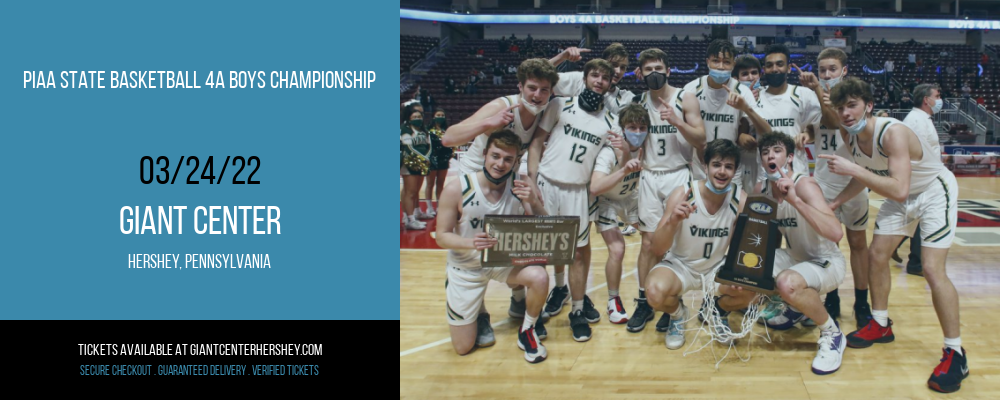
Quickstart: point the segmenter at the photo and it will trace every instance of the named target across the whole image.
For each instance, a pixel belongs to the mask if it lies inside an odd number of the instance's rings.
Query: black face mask
[[[493,184],[498,185],[505,181],[513,172],[513,167],[506,174],[499,178],[493,178],[484,163],[483,170],[484,174],[487,180]]]
[[[652,72],[643,78],[644,82],[649,89],[654,90],[658,90],[664,87],[667,81],[667,76],[665,73],[657,72]]]
[[[603,102],[604,95],[598,93],[586,87],[579,97],[580,107],[584,110],[588,112],[592,112],[598,110],[601,106]]]
[[[417,129],[423,129],[423,121],[419,119],[415,120],[411,120],[410,123],[411,125]]]
[[[768,87],[779,87],[785,83],[787,74],[785,73],[771,73],[763,75],[766,83],[767,83]]]
[[[446,118],[444,117],[435,117],[434,120],[435,124],[436,124],[443,127],[446,125]]]

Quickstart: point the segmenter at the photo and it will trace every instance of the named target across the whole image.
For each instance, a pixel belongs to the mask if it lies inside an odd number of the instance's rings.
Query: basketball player
[[[823,100],[821,123],[814,125],[812,132],[817,132],[814,138],[808,131],[799,135],[796,141],[797,151],[804,151],[804,144],[808,141],[813,142],[817,155],[838,155],[846,159],[851,159],[850,147],[839,129],[840,123],[836,111],[829,103],[829,90],[836,86],[846,76],[848,56],[844,51],[838,48],[825,48],[818,56],[819,81],[814,74],[800,71],[800,80],[803,86],[810,88]],[[866,325],[871,314],[871,309],[868,303],[868,248],[866,234],[869,212],[867,190],[862,190],[858,195],[850,199],[834,210],[839,221],[845,226],[850,252],[851,265],[855,289],[854,315],[858,329]],[[817,157],[814,178],[822,190],[825,199],[830,202],[844,190],[851,178],[831,173],[825,158]],[[840,300],[838,291],[834,290],[827,294],[824,305],[830,315],[836,318],[840,316]]]
[[[759,154],[756,141],[755,130],[748,121],[744,119],[740,123],[738,144],[741,149],[741,163],[744,175],[736,177],[741,181],[743,190],[748,193],[752,192],[762,169],[759,164]],[[761,89],[760,80],[760,72],[761,68],[759,60],[751,55],[744,55],[736,59],[733,71],[733,77],[737,79],[744,90],[749,90],[753,95],[755,100],[754,105],[759,99],[759,93]]]
[[[623,108],[633,102],[634,92],[617,86],[629,67],[629,55],[623,44],[615,42],[607,46],[602,54],[602,58],[613,66],[613,74],[610,87],[605,95],[605,107],[617,116]],[[583,72],[574,72],[559,73],[559,81],[554,86],[554,93],[558,96],[569,97],[578,96],[585,88]],[[553,66],[558,66],[565,61],[577,62],[582,58],[580,54],[590,52],[590,49],[582,49],[575,47],[569,47],[558,55],[549,60]]]
[[[665,253],[663,259],[653,267],[646,278],[646,287],[649,304],[654,310],[663,311],[668,323],[665,339],[666,348],[674,350],[682,347],[685,341],[682,324],[688,319],[686,307],[680,303],[680,296],[689,291],[703,289],[703,280],[714,281],[715,270],[723,263],[732,229],[746,195],[737,189],[733,181],[740,162],[740,149],[728,139],[719,139],[708,143],[704,154],[710,179],[690,181],[672,191],[666,202],[665,210],[651,241],[654,253]],[[720,323],[728,326],[728,310],[735,310],[748,303],[755,293],[747,291],[736,291],[726,287],[723,297],[717,299],[716,304],[722,319]]]
[[[741,85],[737,79],[731,79],[734,68],[735,46],[727,40],[718,39],[711,42],[707,47],[706,64],[709,68],[709,74],[688,83],[684,88],[685,92],[695,93],[701,109],[701,116],[705,125],[706,141],[726,139],[735,143],[753,138],[739,138],[738,128],[742,118],[747,118],[758,132],[766,132],[771,130],[767,122],[756,113],[753,106],[756,102],[752,92]],[[706,176],[704,162],[697,157],[693,157],[692,162],[693,179],[705,180]],[[736,184],[742,191],[742,179],[736,179]],[[735,176],[742,177],[744,168],[742,166]]]
[[[777,289],[782,299],[787,305],[782,314],[767,320],[767,325],[774,330],[786,330],[808,318],[820,326],[819,348],[812,364],[812,372],[821,375],[836,372],[841,365],[846,339],[836,322],[826,311],[820,298],[820,293],[828,293],[838,287],[845,277],[845,260],[837,244],[843,235],[839,222],[825,200],[821,189],[813,179],[805,174],[790,172],[788,164],[794,156],[795,146],[793,139],[783,132],[769,132],[758,137],[761,159],[767,175],[767,184],[762,187],[762,192],[777,199],[777,208],[774,212],[781,232],[786,240],[787,248],[776,249],[773,263]]]
[[[501,130],[490,135],[484,150],[485,168],[475,173],[463,175],[447,184],[438,210],[436,242],[441,248],[448,249],[446,290],[447,296],[446,310],[454,349],[460,355],[468,354],[476,344],[481,347],[492,346],[495,342],[490,327],[490,319],[483,306],[483,301],[489,280],[493,280],[513,285],[522,285],[528,287],[527,308],[523,322],[518,334],[518,347],[525,351],[525,360],[531,363],[542,362],[547,356],[546,348],[539,342],[546,336],[543,324],[538,320],[548,286],[548,276],[543,266],[482,268],[480,264],[480,251],[497,245],[497,240],[484,232],[483,221],[485,215],[545,215],[545,211],[531,184],[521,180],[515,180],[510,177],[521,147],[520,139],[511,130]]]
[[[597,210],[595,222],[608,248],[608,258],[605,269],[608,287],[608,308],[609,320],[614,324],[622,324],[628,322],[628,316],[620,298],[619,291],[625,247],[624,235],[618,228],[618,218],[633,226],[638,223],[638,186],[641,167],[641,147],[647,134],[650,122],[648,113],[643,107],[636,104],[629,104],[619,112],[618,125],[624,130],[625,141],[617,140],[618,147],[606,146],[600,149],[590,183],[590,194],[597,197]]]
[[[789,50],[782,44],[773,44],[768,46],[764,61],[763,83],[767,86],[767,90],[759,92],[759,100],[756,105],[758,114],[763,117],[773,130],[784,133],[794,140],[800,133],[805,132],[808,126],[820,123],[821,113],[819,101],[814,91],[787,83],[787,76],[791,68]],[[809,174],[808,164],[805,152],[796,152],[792,166],[795,173]],[[762,175],[758,177],[758,182],[762,182],[766,178]]]
[[[604,107],[604,93],[609,88],[613,72],[612,65],[601,59],[595,59],[585,64],[586,89],[577,97],[555,99],[549,102],[545,117],[537,129],[529,150],[528,174],[535,181],[548,211],[553,215],[579,216],[580,220],[575,263],[569,273],[572,310],[569,317],[574,339],[578,341],[588,341],[592,333],[588,323],[599,322],[600,314],[585,295],[590,263],[589,230],[591,217],[597,209],[588,187],[598,153],[608,140],[609,133],[620,137],[621,130],[617,123],[617,116]]]
[[[503,129],[509,129],[519,137],[523,146],[520,150],[513,170],[516,175],[521,158],[529,145],[551,95],[553,86],[558,82],[559,76],[553,66],[543,59],[528,59],[521,63],[517,73],[519,94],[497,98],[486,104],[470,117],[448,129],[440,142],[445,146],[457,146],[473,141],[469,148],[460,159],[459,167],[461,174],[470,174],[484,169],[483,156],[487,139],[490,133]],[[522,318],[524,314],[526,293],[523,287],[513,288],[508,314],[513,318]]]
[[[670,66],[667,54],[660,49],[653,48],[642,51],[639,56],[640,72],[649,90],[641,94],[639,103],[648,111],[651,124],[643,149],[643,169],[640,175],[639,214],[639,227],[642,237],[642,246],[638,259],[639,296],[635,313],[626,325],[629,332],[641,332],[648,321],[654,318],[655,311],[648,305],[645,293],[645,280],[649,271],[664,254],[654,252],[652,246],[653,234],[659,224],[664,211],[663,205],[672,191],[677,187],[686,186],[691,178],[690,165],[693,151],[703,151],[705,144],[705,131],[700,114],[700,107],[695,94],[669,85],[667,81],[670,71]],[[667,316],[657,326],[658,330],[666,331]]]
[[[617,116],[621,109],[632,102],[634,95],[631,91],[617,87],[629,65],[629,55],[622,43],[612,43],[605,48],[601,58],[611,64],[613,73],[610,85],[604,96],[604,107]],[[566,286],[565,275],[565,270],[563,266],[555,266],[555,284],[548,297],[543,317],[547,318],[560,312],[563,306],[569,299],[569,291]],[[569,97],[575,97],[583,93],[586,87],[584,72],[575,71],[559,73],[559,83],[554,85],[553,90],[556,96]],[[576,62],[582,59],[581,54],[592,50],[573,47],[569,47],[561,53],[549,60],[555,67],[566,61]],[[589,314],[590,319],[599,318],[599,313],[589,305],[589,297],[585,309],[585,313]]]
[[[528,59],[521,63],[517,73],[519,94],[501,97],[493,100],[482,107],[474,114],[461,122],[449,128],[442,139],[442,145],[449,147],[462,145],[471,141],[471,145],[461,159],[460,170],[463,175],[482,170],[484,166],[482,154],[489,134],[502,129],[509,129],[519,137],[524,145],[519,154],[523,154],[529,145],[551,95],[553,86],[557,84],[560,78],[554,67],[543,59]]]
[[[921,235],[923,270],[944,335],[943,357],[928,380],[928,387],[941,392],[959,391],[961,382],[968,374],[967,356],[961,345],[958,295],[945,270],[946,258],[956,230],[958,186],[954,176],[942,163],[939,154],[934,152],[928,142],[896,119],[871,117],[873,99],[868,84],[855,78],[848,78],[833,88],[830,98],[841,118],[841,126],[850,136],[850,145],[854,162],[835,155],[824,155],[831,172],[852,177],[846,189],[830,204],[834,208],[844,203],[866,187],[886,198],[877,216],[874,237],[869,250],[869,267],[873,317],[866,326],[848,335],[848,346],[859,348],[893,341],[892,323],[888,316],[888,303],[891,281],[888,265],[890,255],[904,237],[916,234]],[[907,225],[919,220],[920,232],[912,232]]]

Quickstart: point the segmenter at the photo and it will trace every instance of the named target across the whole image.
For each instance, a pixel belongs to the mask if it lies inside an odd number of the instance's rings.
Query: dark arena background
[[[889,302],[896,340],[864,349],[847,348],[838,372],[819,376],[808,369],[817,351],[818,326],[800,326],[779,332],[754,323],[754,336],[741,339],[723,360],[729,347],[706,341],[697,318],[687,322],[686,345],[677,351],[664,348],[664,333],[652,329],[660,313],[638,334],[608,321],[606,264],[608,249],[595,225],[590,227],[591,267],[587,292],[601,315],[588,342],[574,342],[568,318],[569,306],[547,321],[546,362],[529,365],[517,345],[521,319],[507,316],[512,292],[506,285],[491,280],[484,296],[497,344],[458,356],[450,340],[445,288],[447,251],[436,245],[436,218],[419,218],[422,228],[407,227],[400,207],[400,398],[565,398],[570,399],[647,398],[751,399],[944,398],[1000,399],[1000,350],[992,334],[1000,329],[1000,161],[1000,150],[995,137],[1000,119],[1000,1],[945,0],[748,0],[604,0],[585,3],[562,0],[404,0],[400,5],[400,105],[417,99],[423,106],[425,127],[444,109],[448,125],[456,125],[496,98],[520,93],[514,69],[527,58],[551,59],[570,47],[589,49],[579,61],[559,64],[559,72],[579,71],[613,42],[623,44],[630,60],[618,87],[639,94],[648,88],[635,74],[638,52],[659,47],[669,55],[669,85],[680,88],[709,73],[705,54],[711,39],[733,42],[739,56],[749,54],[763,62],[768,44],[784,43],[799,70],[819,74],[817,55],[826,47],[842,48],[849,56],[847,74],[873,85],[874,111],[902,121],[915,108],[911,94],[919,83],[938,84],[944,107],[931,117],[939,139],[941,160],[958,181],[958,226],[946,262],[946,270],[959,295],[962,343],[968,355],[968,374],[957,393],[943,394],[928,389],[927,380],[941,359],[942,335],[927,279],[907,272],[909,239],[897,250],[901,261],[889,260],[892,285]],[[637,258],[643,241],[638,233],[626,236],[620,291],[626,312],[635,311]],[[843,311],[837,318],[846,334],[856,330],[851,308],[855,295],[847,236],[838,244],[848,262],[846,277],[839,288]],[[438,206],[436,193],[426,191],[426,178],[419,190],[418,217]],[[886,197],[870,194],[867,238],[870,245],[878,212]],[[469,144],[458,144],[443,179],[448,183],[460,177],[458,164]],[[697,310],[703,296],[699,290],[682,296],[689,310]],[[816,144],[806,146],[811,171],[814,167]],[[787,82],[799,85],[799,72],[791,70]],[[734,311],[729,322],[736,328],[743,315]],[[548,267],[550,285],[554,283],[553,267]]]

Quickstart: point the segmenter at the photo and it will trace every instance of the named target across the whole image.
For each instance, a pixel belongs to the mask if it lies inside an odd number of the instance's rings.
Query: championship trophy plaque
[[[780,240],[777,221],[773,220],[777,211],[776,201],[768,195],[748,195],[746,201],[748,206],[738,217],[725,261],[716,276],[715,281],[724,284],[739,286],[757,292],[769,295],[776,293],[776,285],[773,273],[774,254]]]

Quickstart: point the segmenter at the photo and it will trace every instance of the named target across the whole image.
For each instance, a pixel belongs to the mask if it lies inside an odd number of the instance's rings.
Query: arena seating
[[[469,116],[480,107],[496,97],[517,93],[516,76],[505,74],[502,86],[493,85],[492,78],[493,59],[505,65],[518,64],[529,56],[500,50],[498,40],[466,40],[450,48],[444,58],[422,78],[419,84],[430,92],[437,106],[448,110],[449,123],[455,123]],[[953,55],[942,64],[941,73],[945,73],[946,62],[964,66],[968,71],[978,64],[980,54],[967,45],[935,45],[926,50],[923,44],[863,45],[864,50],[881,66],[888,58],[895,62],[894,78],[905,86],[910,86],[923,82],[938,82],[937,69],[933,63],[943,48]],[[584,54],[584,59],[568,70],[580,70],[586,61],[600,56],[605,47],[614,42],[622,42],[632,57],[629,74],[636,66],[638,52],[651,47],[661,48],[667,52],[674,71],[670,74],[669,84],[680,87],[709,71],[704,61],[707,41],[675,42],[668,40],[600,40],[592,46],[593,52]],[[876,109],[897,109],[901,107],[898,100],[883,104],[880,100],[885,90],[883,74],[866,72],[859,57],[851,55],[849,62],[849,73],[875,86]],[[992,86],[991,71],[984,71],[980,84],[973,87],[973,98],[982,95],[986,100],[986,108],[997,113],[1000,108],[997,104],[1000,91]],[[477,94],[444,93],[444,81],[447,76],[453,78],[459,91],[464,89],[464,83],[473,69],[481,71],[487,76],[479,83]],[[577,45],[574,40],[534,40],[537,56],[547,59],[554,55],[556,48]],[[818,73],[815,59],[818,53],[793,52],[791,61],[806,70]],[[623,88],[637,92],[645,90],[645,85],[628,74],[620,84]],[[907,55],[912,51],[916,53],[924,65],[920,71],[907,66]],[[945,77],[943,86],[955,96],[960,96],[960,87],[954,87],[954,79]],[[414,97],[415,87],[400,96],[401,103]],[[471,57],[469,50],[484,49],[484,58]],[[797,74],[793,72],[789,77],[789,83],[798,84]],[[756,55],[762,59],[764,46],[759,45]],[[525,38],[519,37],[518,42],[523,47]],[[971,73],[968,81],[975,83]]]
[[[998,112],[997,98],[1000,94],[1000,88],[996,87],[995,76],[991,67],[985,68],[978,84],[975,75],[979,73],[980,53],[970,46],[961,44],[935,44],[928,47],[921,43],[912,44],[906,43],[885,44],[864,44],[863,49],[880,65],[884,65],[885,61],[891,59],[895,65],[893,77],[905,86],[920,83],[937,83],[941,84],[946,97],[961,97],[961,84],[956,85],[955,77],[947,73],[947,66],[962,67],[962,83],[968,80],[972,89],[971,97],[974,99],[980,96],[985,97],[987,110]],[[920,68],[907,66],[909,53],[914,53],[922,64]],[[948,57],[941,57],[941,50],[947,51]]]
[[[400,35],[400,72],[402,73],[409,70],[413,63],[422,57],[432,48],[437,45],[440,39],[433,37],[428,37]]]

